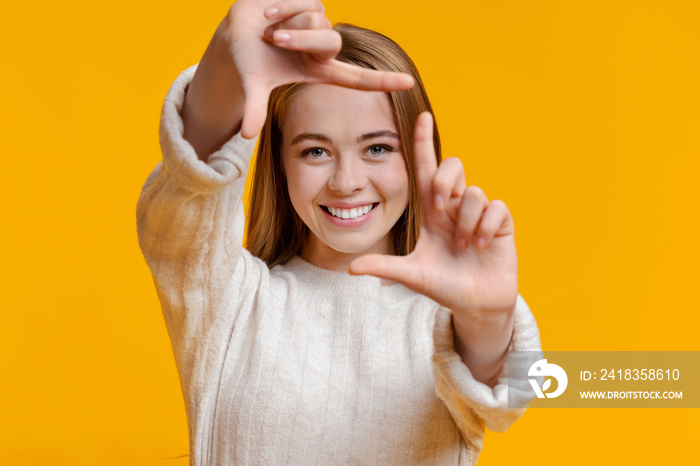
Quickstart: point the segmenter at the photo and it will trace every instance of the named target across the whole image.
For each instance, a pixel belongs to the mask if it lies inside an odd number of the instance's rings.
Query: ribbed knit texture
[[[482,448],[485,427],[503,431],[523,413],[523,409],[507,409],[507,367],[494,390],[476,381],[453,348],[451,311],[399,284],[383,285],[377,277],[349,275],[317,268],[298,257],[272,269],[241,247],[244,228],[242,197],[246,172],[255,144],[236,135],[203,164],[183,136],[181,113],[185,92],[197,66],[180,74],[165,99],[160,130],[163,160],[148,177],[137,206],[137,220],[140,245],[154,278],[180,377],[188,418],[191,465],[301,464],[306,465],[349,464],[474,464]],[[519,296],[512,349],[535,350],[540,348],[538,328],[525,302]]]

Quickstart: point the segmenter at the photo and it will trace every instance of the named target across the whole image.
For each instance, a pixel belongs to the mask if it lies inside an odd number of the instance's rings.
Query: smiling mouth
[[[340,219],[352,219],[360,217],[367,214],[375,208],[379,203],[374,203],[363,206],[359,206],[354,208],[348,209],[343,209],[325,206],[321,206],[322,209],[331,215]]]

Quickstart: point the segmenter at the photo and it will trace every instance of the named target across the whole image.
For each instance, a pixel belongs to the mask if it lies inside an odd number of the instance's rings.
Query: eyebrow
[[[321,133],[316,133],[304,132],[297,135],[291,140],[290,145],[294,145],[307,140],[315,140],[325,142],[332,142],[331,138]],[[382,130],[363,134],[356,139],[358,143],[368,140],[382,137],[386,137],[398,140],[400,140],[399,136],[396,132],[389,130]]]

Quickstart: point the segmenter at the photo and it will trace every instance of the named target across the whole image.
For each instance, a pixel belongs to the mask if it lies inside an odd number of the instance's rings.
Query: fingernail
[[[273,19],[278,13],[279,12],[277,8],[273,7],[274,8],[270,8],[265,11],[265,16],[269,19]]]
[[[275,32],[274,34],[274,38],[275,42],[280,43],[284,43],[290,40],[290,35],[287,33],[279,32]]]
[[[435,207],[439,209],[442,209],[444,206],[444,198],[440,195],[436,195],[434,199]]]
[[[486,240],[483,238],[478,238],[476,242],[476,247],[480,249],[484,247]]]
[[[461,238],[459,239],[458,239],[456,244],[459,249],[465,249],[467,248],[467,244],[465,239]]]

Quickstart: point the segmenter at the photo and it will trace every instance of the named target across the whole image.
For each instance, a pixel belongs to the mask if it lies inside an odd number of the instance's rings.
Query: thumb
[[[249,86],[244,89],[245,99],[244,110],[241,131],[242,136],[247,139],[252,139],[260,132],[265,122],[267,115],[267,109],[269,97],[269,93],[262,88],[257,86]]]
[[[416,269],[409,261],[406,256],[399,256],[376,254],[369,254],[360,257],[352,261],[349,267],[349,273],[355,275],[362,275],[366,274],[392,280],[405,285],[410,288],[415,289],[419,283],[420,270]]]

